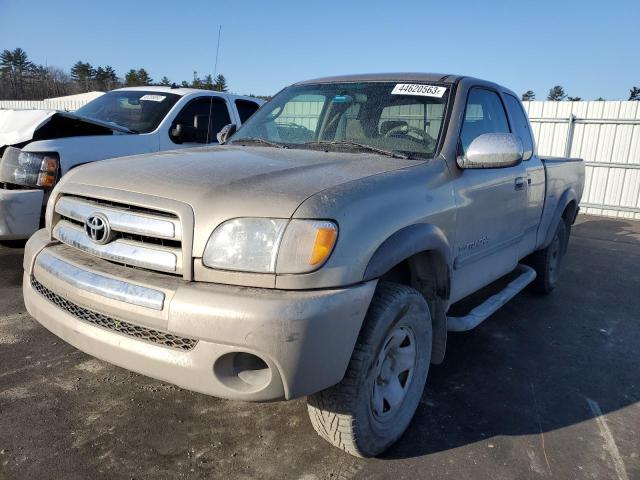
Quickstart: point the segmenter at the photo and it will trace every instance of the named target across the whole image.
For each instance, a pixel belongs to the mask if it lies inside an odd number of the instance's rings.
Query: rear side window
[[[510,133],[507,117],[501,100],[497,93],[493,91],[480,88],[472,88],[468,96],[464,119],[461,134],[461,143],[464,154],[473,140],[479,136],[486,133]]]
[[[504,99],[511,121],[512,121],[513,133],[519,136],[523,146],[524,153],[523,160],[529,160],[533,154],[533,143],[532,136],[526,115],[519,100],[513,96],[505,93]]]
[[[240,117],[241,123],[243,123],[254,113],[258,110],[259,106],[257,103],[250,101],[237,99],[235,103],[238,113]]]

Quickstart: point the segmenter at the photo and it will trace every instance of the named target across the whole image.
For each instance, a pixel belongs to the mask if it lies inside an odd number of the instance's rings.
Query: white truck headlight
[[[227,221],[217,227],[207,242],[203,256],[203,264],[208,267],[217,269],[258,273],[304,273],[312,271],[322,266],[332,252],[337,236],[337,225],[329,221],[272,219],[264,218],[241,218]]]
[[[22,186],[50,188],[54,186],[57,179],[59,164],[59,155],[56,153],[42,153],[26,152],[14,147],[7,147],[0,162],[0,181]]]

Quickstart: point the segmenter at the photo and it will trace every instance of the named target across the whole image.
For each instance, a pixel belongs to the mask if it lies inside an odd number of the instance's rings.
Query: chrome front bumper
[[[196,391],[220,397],[254,401],[295,398],[327,388],[342,379],[375,288],[375,281],[347,288],[313,291],[287,291],[187,282],[178,277],[132,269],[89,256],[66,245],[50,243],[42,230],[31,238],[25,250],[23,289],[27,309],[40,323],[67,342],[92,355],[128,369]],[[244,383],[235,377],[234,363],[226,360],[237,353],[254,355],[264,362],[269,372],[257,383]],[[156,340],[163,335],[188,343],[189,349],[171,347]]]
[[[0,188],[0,240],[6,240],[25,239],[30,237],[39,228],[41,218],[44,199],[44,190],[8,190]]]

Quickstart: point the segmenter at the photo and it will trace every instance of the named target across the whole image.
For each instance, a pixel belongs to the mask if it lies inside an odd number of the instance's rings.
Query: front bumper
[[[9,240],[24,239],[28,238],[39,228],[43,206],[44,198],[44,190],[9,190],[0,188],[0,240]]]
[[[119,266],[81,253],[64,245],[50,242],[45,232],[41,230],[30,239],[25,250],[23,287],[25,303],[30,314],[49,330],[82,351],[122,367],[192,390],[220,397],[253,401],[289,399],[319,391],[340,381],[343,377],[376,285],[375,281],[340,289],[309,291],[289,291],[186,282],[180,278]],[[267,368],[256,374],[242,375],[242,364],[247,354],[257,356]],[[186,340],[195,342],[189,349],[184,347]]]

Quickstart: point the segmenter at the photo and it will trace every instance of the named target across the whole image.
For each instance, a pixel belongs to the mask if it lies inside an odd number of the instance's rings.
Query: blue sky
[[[97,65],[111,64],[121,77],[130,68],[144,67],[156,81],[166,74],[172,81],[191,80],[194,69],[200,76],[213,73],[218,25],[223,25],[218,71],[226,75],[231,90],[238,93],[271,94],[294,81],[333,74],[393,71],[431,71],[471,75],[496,81],[520,93],[531,88],[541,100],[553,85],[562,84],[569,95],[592,99],[600,96],[610,99],[626,99],[630,87],[640,85],[640,14],[636,0],[611,0],[603,2],[565,0],[526,2],[517,1],[429,0],[376,1],[228,1],[64,0],[0,0],[0,49],[24,48],[34,62],[68,68],[78,59]]]

